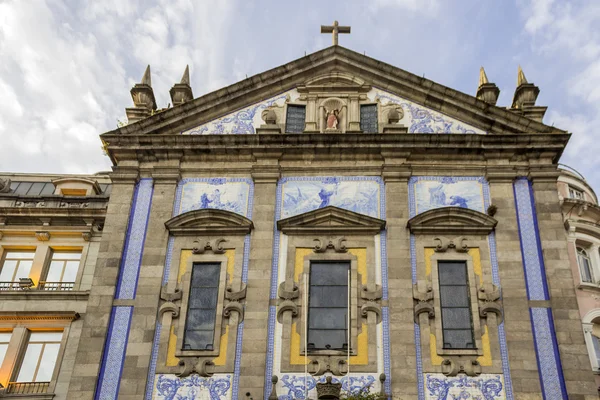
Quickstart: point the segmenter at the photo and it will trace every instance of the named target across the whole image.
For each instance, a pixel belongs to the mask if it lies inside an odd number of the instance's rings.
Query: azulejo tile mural
[[[408,126],[408,133],[451,134],[455,133],[462,134],[487,134],[482,130],[440,113],[429,109],[390,93],[374,88],[367,95],[370,100],[375,102],[379,101],[381,105],[396,104],[402,108],[404,115],[400,122],[401,125]]]
[[[247,217],[249,212],[250,191],[252,183],[249,179],[237,178],[199,178],[197,179],[185,179],[181,188],[179,207],[177,214],[181,214],[189,211],[208,208],[218,209],[230,211]]]
[[[316,386],[317,382],[325,383],[326,376],[321,376],[317,379],[310,375],[296,374],[284,374],[278,382],[277,386],[278,400],[317,399]],[[332,383],[342,383],[342,393],[348,393],[357,394],[361,392],[379,392],[381,384],[375,374],[350,374],[350,376],[340,378],[332,377]]]
[[[286,218],[328,206],[334,206],[378,218],[380,214],[380,184],[375,178],[363,177],[336,177],[310,178],[284,178],[282,189],[282,213],[281,218]]]
[[[191,129],[181,132],[185,135],[214,135],[237,134],[255,134],[257,128],[264,123],[262,119],[262,111],[269,107],[274,106],[282,107],[287,100],[294,101],[299,97],[298,90],[294,89],[289,91],[239,110]]]
[[[414,193],[414,200],[412,197],[410,206],[414,209],[411,215],[415,215],[436,208],[453,206],[467,208],[481,212],[484,212],[484,185],[486,185],[485,179],[481,177],[431,177],[423,176],[421,177],[412,177],[410,184],[413,185]]]
[[[161,374],[157,376],[153,399],[163,400],[226,400],[232,398],[231,383],[231,375],[217,374],[208,378],[197,375],[191,375],[185,378],[180,378],[171,374]]]
[[[498,400],[506,398],[504,387],[503,376],[500,374],[485,374],[475,377],[469,377],[465,375],[461,375],[454,377],[448,377],[442,374],[425,374],[425,399],[430,400]]]

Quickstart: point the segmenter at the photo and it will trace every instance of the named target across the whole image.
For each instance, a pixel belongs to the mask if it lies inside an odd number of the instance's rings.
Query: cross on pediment
[[[349,26],[339,26],[339,24],[337,20],[330,26],[326,26],[322,25],[321,28],[321,33],[332,33],[333,40],[333,44],[334,46],[338,45],[338,35],[339,33],[343,33],[350,34],[351,32],[351,27]]]

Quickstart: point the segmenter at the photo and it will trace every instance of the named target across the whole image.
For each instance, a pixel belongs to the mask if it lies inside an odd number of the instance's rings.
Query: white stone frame
[[[600,274],[600,248],[599,244],[587,237],[582,237],[582,235],[577,235],[574,243],[575,255],[579,277],[578,275],[579,283],[579,287],[595,288],[599,288],[600,284],[599,280]],[[582,248],[587,254],[590,264],[590,268],[592,275],[592,282],[584,282],[579,257],[579,253],[578,248]]]
[[[592,342],[593,330],[594,325],[598,325],[598,329],[600,332],[600,309],[596,309],[589,312],[583,317],[582,321],[582,325],[584,336],[585,342],[593,371],[597,374],[600,374],[600,354],[596,353]]]

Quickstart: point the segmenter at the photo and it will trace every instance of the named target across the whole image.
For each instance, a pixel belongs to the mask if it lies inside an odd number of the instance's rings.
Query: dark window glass
[[[195,263],[193,266],[187,312],[183,349],[186,350],[213,350],[214,333],[218,298],[220,267],[220,263]]]
[[[21,182],[17,188],[15,190],[15,194],[24,195],[28,192],[32,185],[32,183],[30,182]]]
[[[34,196],[39,196],[41,192],[45,185],[45,183],[43,182],[35,182],[37,183],[33,183],[33,184],[27,193],[27,195]]]
[[[348,348],[348,280],[349,262],[338,262],[332,263],[314,262],[310,266],[308,325],[308,350],[334,349],[343,350]]]
[[[305,106],[295,105],[288,105],[287,109],[286,122],[286,133],[303,133],[305,126],[306,115]]]
[[[363,133],[378,133],[378,124],[377,107],[376,103],[371,105],[360,105],[360,128]]]
[[[43,195],[53,195],[55,191],[55,187],[53,183],[46,183],[40,194]]]
[[[454,262],[440,261],[438,264],[438,269],[440,289],[440,299],[442,315],[443,340],[444,344],[443,347],[449,349],[470,349],[475,348],[474,342],[467,272],[467,267],[465,262]]]

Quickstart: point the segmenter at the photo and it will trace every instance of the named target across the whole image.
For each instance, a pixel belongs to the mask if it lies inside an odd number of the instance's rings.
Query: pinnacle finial
[[[187,64],[184,72],[180,83],[183,84],[190,85],[189,66]]]
[[[480,69],[479,82],[479,87],[485,84],[489,83],[489,81],[484,69],[484,67],[481,67]]]
[[[141,84],[145,84],[146,85],[151,86],[151,78],[150,65],[148,65],[145,71],[141,81]]]
[[[520,65],[519,65],[518,69],[518,73],[517,86],[528,83],[528,82]]]

